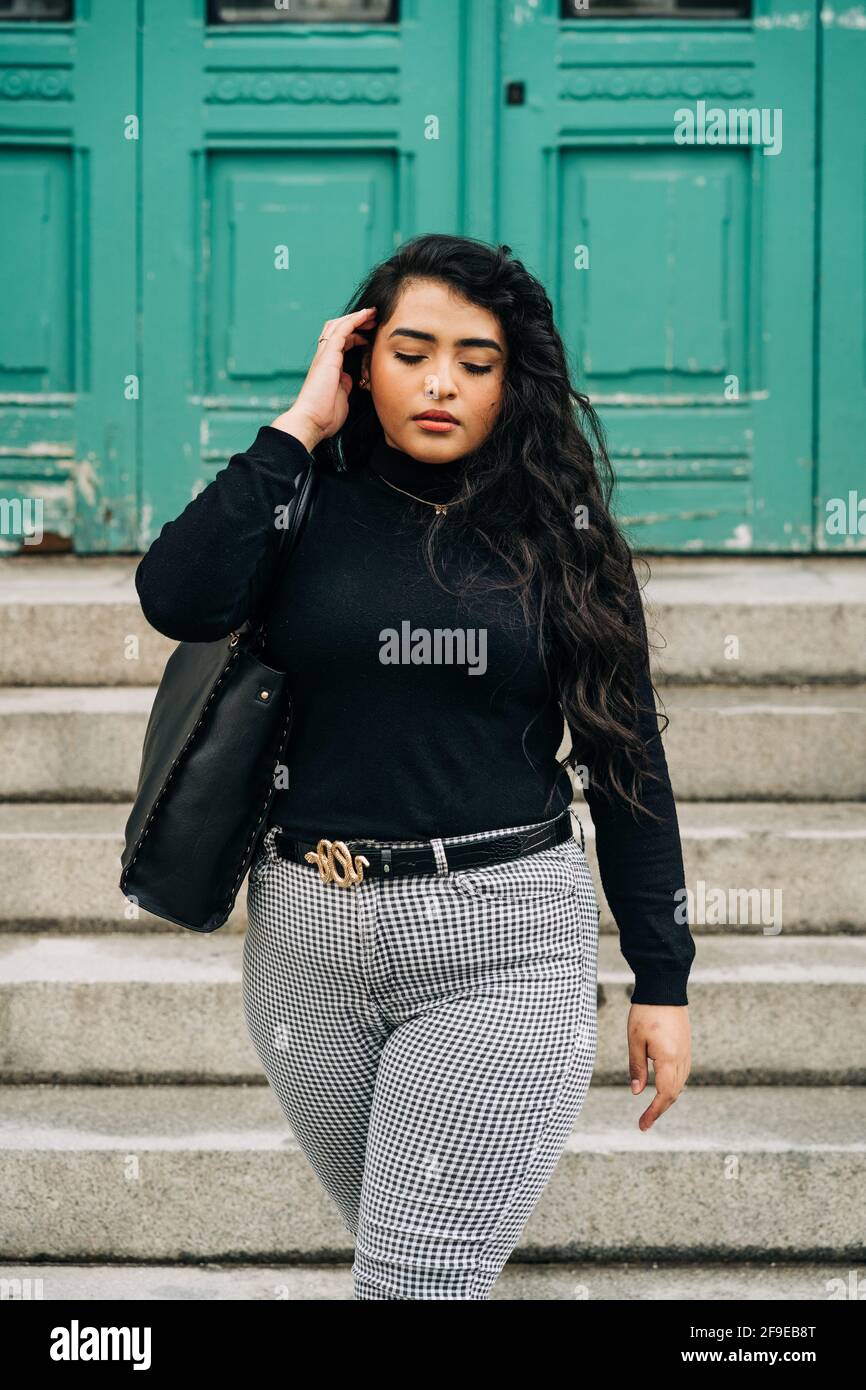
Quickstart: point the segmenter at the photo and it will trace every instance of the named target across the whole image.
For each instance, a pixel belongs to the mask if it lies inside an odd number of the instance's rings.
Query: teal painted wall
[[[561,0],[401,0],[398,23],[208,25],[204,0],[79,0],[70,22],[0,22],[0,498],[42,497],[45,530],[82,553],[139,550],[298,390],[322,320],[336,313],[371,263],[420,230],[449,230],[508,242],[547,285],[578,381],[600,408],[618,472],[617,510],[639,550],[793,552],[866,545],[866,535],[827,529],[827,501],[866,490],[862,443],[866,421],[864,219],[866,29],[816,0],[753,0],[751,18],[710,20],[563,18]],[[764,110],[777,154],[758,143],[682,143],[675,132],[702,101],[708,108]]]

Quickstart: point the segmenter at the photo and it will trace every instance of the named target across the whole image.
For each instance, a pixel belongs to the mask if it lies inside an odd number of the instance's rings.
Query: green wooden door
[[[76,13],[71,0],[0,0],[0,435],[0,551],[29,549],[15,520],[38,516],[43,548],[93,550],[133,549],[137,539],[137,452],[139,361],[136,310],[136,167],[141,143],[137,140],[136,5],[125,0],[79,0]]]
[[[817,6],[800,0],[717,0],[711,8],[691,0],[589,0],[539,0],[531,4],[503,4],[503,75],[507,96],[501,115],[501,227],[549,287],[580,384],[600,407],[620,483],[616,508],[636,546],[647,550],[806,551],[813,545],[813,341],[816,53]],[[765,124],[759,129],[711,113],[762,110]]]
[[[816,543],[819,550],[866,550],[866,442],[866,240],[863,235],[866,212],[866,27],[863,9],[825,5],[822,9],[819,304],[820,322],[816,368],[819,385],[818,418],[818,484],[816,500]]]
[[[601,408],[620,480],[617,508],[638,548],[787,551],[862,543],[859,534],[831,534],[823,521],[826,500],[850,496],[866,422],[864,353],[863,164],[849,135],[862,108],[862,29],[854,12],[825,9],[820,93],[817,0],[590,0],[414,0],[123,0],[0,0],[2,356],[0,360],[0,500],[42,499],[44,532],[81,551],[141,549],[257,430],[295,398],[324,318],[337,313],[371,263],[420,230],[449,230],[509,242],[549,286],[579,381]],[[765,112],[769,143],[679,141],[683,113],[700,106]],[[815,106],[823,112],[820,277],[816,276]],[[21,539],[0,533],[0,548],[17,549]],[[820,288],[821,319],[813,325],[812,302]]]
[[[204,5],[203,0],[143,0],[143,356],[143,545],[274,415],[288,406],[302,384],[323,320],[336,315],[370,266],[418,228],[449,230],[460,224],[465,133],[459,116],[467,77],[463,61],[465,4],[404,0],[397,18],[390,2],[330,5],[331,13],[365,13],[365,22],[298,23],[268,0]],[[294,2],[290,15],[327,12],[329,5]]]

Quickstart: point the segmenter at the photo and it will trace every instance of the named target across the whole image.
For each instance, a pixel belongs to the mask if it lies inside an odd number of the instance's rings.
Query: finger
[[[650,1129],[655,1122],[667,1107],[662,1104],[660,1095],[657,1092],[656,1095],[648,1108],[640,1116],[638,1122],[638,1126],[641,1131],[645,1132]]]
[[[676,1082],[677,1072],[676,1064],[672,1062],[663,1064],[656,1070],[656,1094],[647,1110],[642,1114],[639,1120],[639,1128],[643,1131],[649,1129],[652,1125],[676,1100],[679,1094]]]
[[[327,320],[322,327],[317,342],[317,352],[326,347],[332,333],[333,321]]]
[[[329,333],[336,328],[350,329],[365,318],[375,315],[377,311],[375,305],[360,310],[325,321],[319,336]]]
[[[341,354],[353,347],[358,346],[370,347],[370,342],[367,338],[345,326],[341,327],[338,321],[329,333],[320,335],[320,340],[317,345],[317,352],[334,351],[339,351]]]
[[[335,339],[330,343],[320,343],[315,356],[316,365],[343,368],[345,354],[352,349],[360,347],[367,349],[371,346],[364,338],[354,341],[350,339],[344,342]],[[330,348],[329,352],[325,353],[319,350]]]
[[[339,335],[343,340],[356,335],[355,331],[366,320],[370,320],[376,312],[375,308],[361,310],[339,318],[333,321],[330,332],[331,340]],[[365,337],[360,340],[366,342]]]
[[[360,327],[362,322],[375,313],[375,309],[370,310],[362,310],[357,313],[345,316],[335,321],[331,335],[331,339],[339,337],[344,341],[351,337],[357,337],[355,330]],[[359,340],[366,342],[367,340],[363,338]]]
[[[640,1094],[645,1087],[648,1079],[648,1066],[646,1042],[644,1037],[639,1033],[635,1032],[628,1035],[629,1083],[634,1094]]]
[[[674,1104],[678,1094],[657,1090],[655,1095],[649,1107],[644,1111],[639,1120],[639,1127],[642,1131],[650,1128],[653,1123]]]

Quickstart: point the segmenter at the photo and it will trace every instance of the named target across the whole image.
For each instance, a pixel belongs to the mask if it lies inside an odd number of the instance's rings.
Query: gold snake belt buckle
[[[354,858],[343,840],[332,841],[326,838],[320,838],[315,851],[306,852],[304,856],[305,860],[318,866],[321,881],[327,883],[332,882],[341,887],[348,887],[363,881],[363,866],[369,866],[369,860],[364,856],[357,853]],[[343,877],[337,874],[335,860],[345,871]]]

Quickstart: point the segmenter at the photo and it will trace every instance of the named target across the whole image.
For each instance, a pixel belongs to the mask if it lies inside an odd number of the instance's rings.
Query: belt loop
[[[447,875],[449,870],[446,853],[441,838],[436,837],[430,839],[430,843],[433,849],[437,867],[437,876]]]

